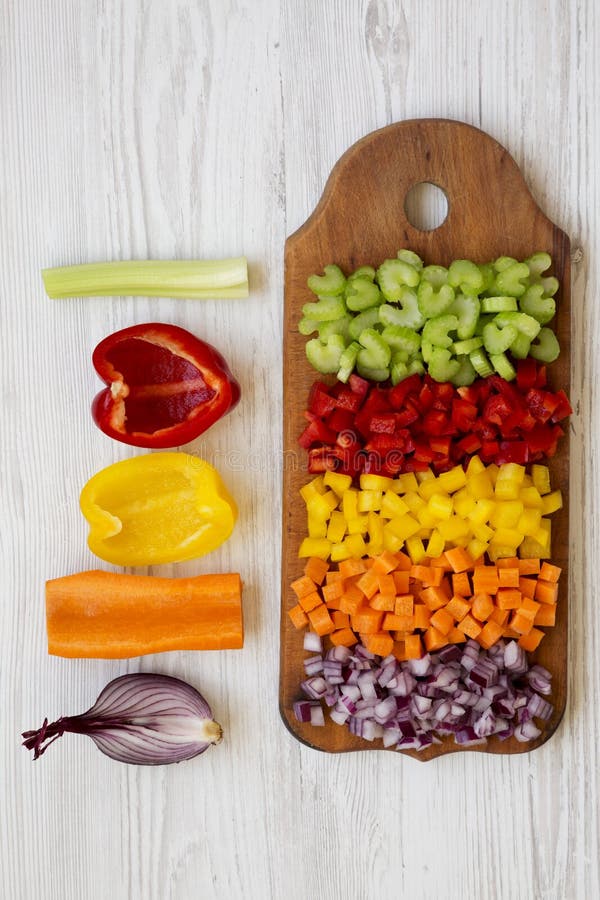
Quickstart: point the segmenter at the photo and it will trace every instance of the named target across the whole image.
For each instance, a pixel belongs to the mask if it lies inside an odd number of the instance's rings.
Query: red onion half
[[[93,706],[82,715],[62,717],[52,724],[45,719],[41,729],[23,732],[23,745],[34,752],[34,760],[41,756],[52,742],[67,732],[89,735],[101,752],[120,762],[142,765],[159,765],[179,762],[197,756],[222,739],[222,727],[213,720],[211,709],[201,694],[184,681],[167,675],[138,673],[117,677],[104,688]]]

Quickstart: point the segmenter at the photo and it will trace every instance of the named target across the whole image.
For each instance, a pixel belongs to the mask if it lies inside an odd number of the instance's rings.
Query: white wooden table
[[[597,590],[600,397],[598,267],[600,232],[600,10],[595,0],[448,0],[171,0],[2,0],[0,7],[0,284],[2,356],[0,684],[0,896],[9,900],[209,900],[365,900],[375,897],[528,900],[600,898],[599,845],[600,634]],[[490,757],[464,753],[424,765],[391,753],[324,756],[297,744],[280,722],[277,705],[279,600],[282,262],[284,240],[313,210],[334,161],[359,136],[393,121],[426,115],[463,119],[485,129],[510,149],[547,214],[571,235],[575,251],[573,273],[571,677],[567,715],[554,739],[529,757]],[[106,438],[93,425],[88,406],[99,385],[89,360],[92,349],[108,332],[139,322],[164,320],[186,327],[220,347],[242,382],[243,400],[236,411],[193,446],[220,467],[240,505],[240,522],[230,542],[207,559],[154,571],[176,575],[233,569],[245,577],[246,649],[219,654],[175,653],[118,663],[48,658],[45,647],[44,580],[99,565],[86,547],[86,527],[77,507],[80,488],[97,469],[135,452]],[[112,676],[138,670],[172,673],[190,681],[207,695],[226,731],[224,744],[191,763],[155,769],[122,766],[102,756],[88,739],[67,735],[36,764],[20,746],[20,732],[61,714],[82,712]],[[248,301],[208,302],[133,299],[49,301],[43,293],[39,270],[47,265],[135,257],[218,257],[243,253],[250,259],[252,292]]]

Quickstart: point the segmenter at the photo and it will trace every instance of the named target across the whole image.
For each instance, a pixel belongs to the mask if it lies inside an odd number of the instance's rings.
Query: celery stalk
[[[118,296],[139,295],[151,297],[164,297],[197,299],[220,298],[239,298],[248,296],[248,282],[247,261],[245,257],[218,260],[150,260],[95,263],[45,269],[42,274],[47,294],[52,298],[60,298],[94,296]]]

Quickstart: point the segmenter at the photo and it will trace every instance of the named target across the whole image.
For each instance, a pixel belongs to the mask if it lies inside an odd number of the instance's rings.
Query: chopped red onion
[[[320,636],[314,632],[305,631],[303,645],[305,651],[322,654],[323,648],[322,640]]]
[[[323,660],[321,655],[306,658],[303,663],[306,676],[311,677],[320,673],[324,670]]]
[[[530,720],[516,726],[514,730],[514,735],[517,740],[521,742],[528,742],[536,739],[541,734],[541,730]]]

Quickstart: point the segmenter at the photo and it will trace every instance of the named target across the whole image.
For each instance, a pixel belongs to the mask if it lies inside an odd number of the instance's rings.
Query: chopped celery
[[[395,385],[406,378],[409,374],[407,362],[408,361],[397,358],[398,354],[394,354],[392,357],[390,369],[390,378],[393,385]]]
[[[508,311],[517,311],[518,307],[516,298],[511,296],[496,296],[483,298],[481,302],[481,311],[484,313],[496,313]]]
[[[361,346],[358,342],[351,342],[343,351],[339,360],[339,369],[337,373],[337,379],[342,382],[346,383],[354,369]]]
[[[419,310],[426,319],[437,317],[447,311],[452,304],[454,297],[454,289],[450,286],[446,284],[441,285],[437,291],[429,281],[422,281],[419,286],[417,294],[418,304]]]
[[[422,270],[422,277],[424,281],[432,285],[435,289],[439,290],[443,286],[448,284],[448,269],[439,265],[429,265]]]
[[[415,287],[419,282],[420,275],[416,268],[412,265],[400,259],[386,259],[377,270],[377,280],[384,296],[389,301],[398,301],[402,294],[402,287]]]
[[[406,287],[402,293],[400,300],[402,308],[388,304],[384,304],[379,307],[379,317],[381,322],[384,326],[395,325],[411,328],[415,330],[419,330],[423,327],[425,320],[421,314],[418,307],[417,297],[415,293]]]
[[[469,356],[471,362],[478,375],[485,378],[493,373],[493,369],[489,361],[487,354],[482,347],[471,352]]]
[[[406,249],[400,249],[397,254],[397,258],[411,265],[420,272],[423,268],[423,261],[417,254],[410,250]]]
[[[425,369],[423,359],[420,354],[409,359],[408,364],[408,375],[415,374],[425,374]]]
[[[493,314],[483,314],[480,315],[476,325],[475,331],[473,336],[483,336],[483,331],[485,327],[488,323],[493,322],[495,318]]]
[[[421,335],[412,329],[401,326],[396,326],[392,325],[385,328],[382,333],[382,337],[388,344],[393,351],[403,350],[411,354],[416,352],[420,349],[421,343]]]
[[[351,339],[357,341],[362,331],[368,328],[373,328],[380,327],[379,311],[382,307],[374,307],[361,313],[353,318],[349,327],[349,334]]]
[[[502,312],[497,315],[494,320],[498,327],[503,328],[508,325],[513,326],[521,333],[527,336],[530,341],[536,337],[540,330],[540,323],[534,318],[522,312]]]
[[[41,272],[48,297],[59,298],[97,296],[138,296],[200,299],[215,298],[238,298],[248,296],[248,282],[247,261],[245,257],[218,260],[151,260],[96,263],[46,269]]]
[[[510,346],[510,353],[517,359],[525,359],[529,354],[531,341],[524,332],[519,332],[517,336]]]
[[[429,364],[432,355],[434,350],[434,345],[430,342],[422,339],[421,347],[421,351],[422,357],[425,363]]]
[[[475,332],[480,314],[480,301],[477,296],[462,294],[458,294],[447,312],[457,316],[458,320],[457,332],[459,339],[464,340],[472,337]]]
[[[337,265],[326,265],[324,268],[324,275],[311,275],[307,281],[308,288],[314,293],[321,297],[333,297],[342,294],[345,288],[346,280],[342,271]]]
[[[509,381],[513,380],[516,376],[516,372],[505,354],[502,352],[498,354],[490,354],[490,361],[495,370],[504,380]]]
[[[528,266],[524,263],[515,263],[500,270],[496,276],[495,283],[499,294],[517,297],[521,296],[525,291],[528,285],[523,283],[524,280],[528,280],[530,274]]]
[[[374,369],[367,366],[363,365],[359,359],[357,362],[356,369],[359,375],[367,380],[379,382],[385,381],[389,378],[390,373],[388,368],[378,369]]]
[[[317,301],[304,304],[302,311],[305,318],[319,322],[334,321],[346,315],[346,307],[342,296],[323,296]]]
[[[347,282],[351,282],[357,279],[365,279],[373,283],[376,275],[376,271],[373,267],[366,265],[368,266],[361,266],[348,276]]]
[[[461,364],[458,360],[451,357],[449,350],[435,346],[429,361],[429,374],[433,380],[440,382],[445,382],[450,381],[457,375],[461,368]]]
[[[345,291],[346,304],[349,310],[356,311],[361,311],[379,305],[384,301],[378,286],[364,277],[360,277],[348,282]]]
[[[470,360],[468,355],[461,355],[457,357],[460,364],[460,367],[456,373],[452,376],[451,381],[456,387],[467,386],[473,383],[477,376],[477,373]]]
[[[482,277],[482,286],[479,293],[487,292],[492,285],[495,277],[494,270],[491,264],[483,264],[478,267]]]
[[[474,263],[468,260],[456,260],[451,263],[448,272],[448,284],[455,288],[470,290],[476,294],[483,288],[484,280],[483,276],[478,266]]]
[[[546,363],[550,363],[557,359],[560,353],[560,346],[555,334],[549,327],[543,327],[538,334],[536,342],[531,344],[530,355],[540,362]]]
[[[352,321],[352,317],[347,315],[338,319],[330,321],[318,323],[319,336],[322,341],[326,341],[331,334],[341,334],[347,343],[351,340],[349,330]]]
[[[468,354],[477,349],[483,346],[483,339],[480,337],[474,337],[466,340],[455,342],[452,347],[454,354],[458,356]]]
[[[302,335],[307,336],[311,334],[318,329],[318,323],[305,317],[303,317],[298,324],[298,330]]]
[[[494,271],[497,273],[501,272],[509,268],[513,265],[518,264],[518,261],[514,258],[506,256],[501,256],[503,257],[499,257],[492,263]]]
[[[458,320],[456,316],[452,315],[443,315],[428,320],[423,329],[422,336],[422,340],[429,342],[436,347],[448,348],[452,346],[453,341],[449,334],[450,331],[456,331],[458,324]]]
[[[495,354],[500,354],[508,349],[517,336],[517,330],[513,325],[508,325],[501,329],[494,322],[490,322],[483,328],[483,338],[485,349],[490,355]]]
[[[329,337],[326,344],[323,344],[320,339],[313,339],[307,342],[306,347],[306,355],[309,362],[317,371],[323,374],[330,374],[337,373],[340,367],[340,359],[345,347],[345,342],[341,335],[334,334]]]
[[[367,328],[359,335],[359,341],[363,349],[358,352],[358,360],[363,368],[382,369],[388,367],[391,359],[391,350],[389,345],[383,338],[381,334],[372,328]]]
[[[533,279],[538,277],[551,266],[552,262],[550,255],[544,251],[535,253],[523,262],[525,262],[529,269],[530,275]]]
[[[544,289],[544,297],[553,297],[557,292],[559,287],[559,283],[557,279],[553,276],[549,276],[549,277],[541,279],[541,283]]]
[[[551,297],[544,297],[544,288],[542,284],[532,284],[519,300],[519,306],[522,312],[534,318],[542,325],[546,324],[551,321],[555,314],[556,310],[556,305],[555,300]]]

